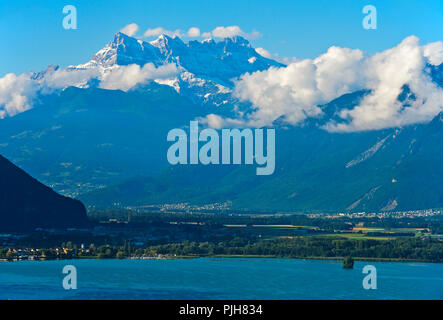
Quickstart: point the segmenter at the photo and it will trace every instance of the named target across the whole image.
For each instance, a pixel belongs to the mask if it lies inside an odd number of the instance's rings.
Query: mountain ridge
[[[187,203],[198,206],[216,203],[231,203],[231,210],[278,210],[292,212],[372,212],[437,208],[443,207],[443,186],[438,182],[443,180],[443,169],[438,161],[443,157],[443,149],[438,141],[443,138],[443,111],[429,123],[376,131],[349,133],[329,133],[318,128],[308,126],[276,129],[276,170],[273,175],[266,177],[256,176],[254,166],[215,165],[173,166],[152,177],[136,177],[107,188],[79,196],[85,203],[94,207],[113,207],[107,199],[113,199],[120,207]]]
[[[250,45],[248,41],[240,36],[224,39],[218,42],[211,40],[201,42],[196,40],[185,43],[178,37],[173,38],[167,35],[160,35],[156,40],[148,42],[134,38],[118,32],[112,41],[96,53],[89,62],[80,65],[67,67],[67,70],[80,70],[98,68],[103,72],[110,68],[135,64],[141,66],[150,63],[157,67],[170,63],[177,65],[179,73],[173,82],[158,82],[174,87],[178,93],[182,92],[193,101],[199,103],[211,103],[220,105],[237,100],[231,96],[233,85],[232,80],[245,73],[265,70],[271,67],[281,67],[286,66],[274,60],[263,57]]]

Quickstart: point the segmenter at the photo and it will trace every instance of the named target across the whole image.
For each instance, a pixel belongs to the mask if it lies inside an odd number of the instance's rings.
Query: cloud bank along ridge
[[[295,125],[310,117],[320,117],[323,111],[317,106],[328,102],[344,94],[367,88],[372,91],[360,101],[359,105],[350,110],[342,110],[339,115],[343,122],[329,122],[322,128],[335,132],[347,132],[379,129],[429,121],[443,109],[443,89],[433,82],[429,74],[428,65],[438,66],[443,62],[443,42],[434,42],[420,47],[418,37],[412,36],[406,38],[397,46],[371,56],[366,55],[359,49],[332,47],[324,54],[314,59],[299,60],[281,68],[275,68],[244,75],[235,83],[234,95],[242,101],[248,101],[252,103],[254,111],[242,120],[245,126],[267,126],[280,117],[287,123]],[[397,99],[404,85],[408,85],[416,99],[407,100],[409,106],[405,107]],[[223,125],[223,120],[229,123],[232,119],[220,119],[216,121],[218,125]],[[215,117],[211,115],[213,123]]]
[[[177,65],[170,63],[155,67],[153,63],[147,63],[142,67],[134,64],[125,66],[114,66],[105,70],[100,70],[99,68],[79,69],[54,69],[48,68],[41,77],[36,77],[34,73],[30,72],[17,75],[10,73],[0,79],[0,119],[23,112],[31,108],[34,100],[38,93],[45,94],[49,94],[57,90],[72,86],[81,88],[87,86],[89,81],[96,78],[100,80],[99,87],[104,89],[128,91],[138,84],[142,84],[152,80],[165,80],[174,78],[178,72]]]

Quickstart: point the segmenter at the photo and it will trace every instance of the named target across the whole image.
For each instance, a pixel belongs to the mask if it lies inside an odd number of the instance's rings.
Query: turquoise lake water
[[[340,262],[334,261],[287,259],[267,259],[249,258],[221,259],[201,258],[178,260],[79,260],[0,262],[0,299],[197,299],[392,299],[443,299],[443,264],[423,263],[400,263],[356,262],[353,270],[343,270]],[[77,270],[77,290],[64,290],[62,284],[65,275],[61,272],[65,265],[74,265]],[[369,264],[375,266],[377,271],[377,290],[364,290],[362,283],[365,276],[362,272],[363,267]]]

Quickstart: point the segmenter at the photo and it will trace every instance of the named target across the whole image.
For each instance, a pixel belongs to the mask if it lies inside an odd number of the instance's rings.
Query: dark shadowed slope
[[[177,94],[172,88],[152,83],[140,89],[127,92],[116,90],[68,88],[58,95],[52,95],[42,98],[42,104],[35,108],[11,118],[2,119],[0,127],[0,153],[21,168],[43,183],[61,194],[74,197],[82,193],[115,183],[136,175],[150,176],[169,166],[165,155],[170,144],[165,140],[169,130],[187,125],[190,121],[212,109],[192,104],[189,100]]]
[[[118,184],[80,197],[85,204],[95,206],[112,207],[114,203],[137,206],[158,204],[187,202],[197,205],[230,202],[234,209],[298,211],[302,212],[385,211],[424,209],[443,207],[443,169],[441,162],[443,155],[443,112],[429,123],[391,129],[343,134],[339,133],[329,133],[314,126],[283,128],[278,128],[276,132],[276,168],[274,174],[267,176],[257,176],[253,165],[193,165],[173,166],[156,176],[147,178],[137,177]]]
[[[0,155],[0,231],[6,231],[10,232],[19,231],[28,231],[38,228],[56,228],[77,227],[87,225],[86,209],[80,201],[65,197],[58,194],[48,187],[42,184],[17,167],[5,158]]]

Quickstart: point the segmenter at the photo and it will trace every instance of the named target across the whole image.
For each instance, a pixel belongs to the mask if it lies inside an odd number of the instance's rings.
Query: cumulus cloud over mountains
[[[377,54],[367,59],[364,66],[362,76],[365,81],[364,86],[372,91],[353,110],[343,110],[340,115],[344,119],[350,119],[349,124],[331,124],[327,127],[331,130],[348,131],[379,129],[393,127],[428,121],[443,110],[443,89],[436,84],[426,72],[426,63],[438,62],[441,51],[429,51],[430,46],[420,47],[418,37],[408,37],[400,44],[393,48]],[[415,98],[407,101],[408,105],[406,108],[397,98],[402,92],[403,85],[408,85]],[[424,53],[429,54],[427,59]]]
[[[145,31],[144,36],[145,37],[157,37],[163,34],[167,35],[171,37],[176,37],[174,36],[182,37],[183,35],[182,31],[178,29],[174,31],[169,30],[165,29],[162,27],[157,27],[155,28],[150,28]]]
[[[32,73],[25,73],[18,75],[11,73],[6,75],[0,79],[0,119],[8,116],[12,116],[25,111],[32,107],[34,100],[38,93],[45,94],[49,94],[57,90],[72,86],[79,87],[85,87],[91,79],[99,79],[101,88],[113,90],[120,90],[127,91],[139,84],[142,84],[155,79],[168,79],[177,75],[177,68],[175,64],[165,64],[156,68],[152,63],[148,63],[141,67],[137,65],[121,66],[116,66],[104,72],[97,68],[83,69],[64,69],[48,70],[38,78]]]
[[[286,121],[293,124],[299,123],[309,117],[314,117],[321,114],[321,109],[316,105],[330,100],[343,94],[360,88],[358,74],[364,54],[359,50],[352,50],[335,47],[331,47],[328,52],[314,60],[308,59],[293,63],[284,68],[271,68],[265,71],[243,75],[236,85],[234,94],[243,101],[250,101],[256,109],[250,120],[250,125],[257,126],[269,125],[277,118],[284,116]]]
[[[124,27],[119,31],[129,36],[134,36],[137,32],[139,30],[139,26],[135,23],[132,23],[127,25]]]
[[[418,38],[412,36],[405,39],[396,47],[371,56],[365,55],[361,50],[335,47],[331,47],[326,53],[314,59],[307,59],[294,62],[283,68],[271,68],[267,70],[244,75],[236,83],[234,93],[241,101],[250,101],[253,105],[254,111],[245,121],[245,125],[260,126],[269,125],[279,117],[291,124],[297,124],[309,117],[319,117],[322,113],[318,105],[326,103],[346,93],[350,93],[361,89],[369,89],[370,93],[363,98],[359,105],[350,110],[345,109],[338,115],[343,121],[328,123],[324,128],[330,131],[354,131],[378,129],[428,121],[443,110],[443,89],[435,84],[427,71],[427,65],[439,65],[443,59],[443,46],[441,42],[420,46]],[[407,107],[397,99],[405,85],[408,85],[415,98],[407,100]]]
[[[149,80],[158,79],[165,79],[173,77],[177,74],[178,70],[175,64],[167,64],[157,67],[155,67],[153,63],[148,63],[141,67],[135,64],[124,66],[120,66],[108,73],[104,74],[103,78],[100,84],[101,88],[114,90],[117,89],[127,91],[138,84],[142,84]]]
[[[208,37],[211,36],[218,38],[224,38],[237,36],[241,36],[245,38],[252,39],[256,39],[260,37],[261,35],[259,32],[255,31],[248,33],[244,32],[239,26],[231,26],[223,27],[225,26],[220,26],[218,27],[217,27],[209,33],[203,34]]]
[[[18,113],[23,112],[30,108],[30,102],[34,97],[36,90],[36,84],[30,80],[30,74],[23,74],[17,75],[10,73],[0,79],[0,119],[1,119],[8,115],[12,116]]]

